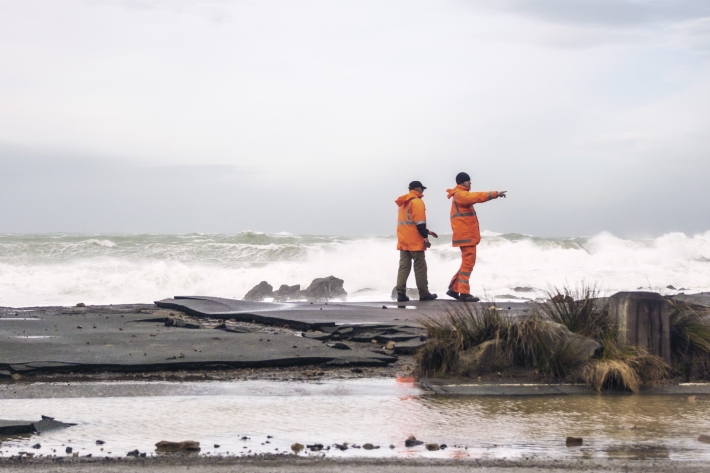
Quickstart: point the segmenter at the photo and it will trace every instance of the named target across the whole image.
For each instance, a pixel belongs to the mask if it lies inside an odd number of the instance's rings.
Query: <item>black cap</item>
[[[411,183],[410,181],[409,188],[410,190],[415,188],[420,187],[424,190],[427,189],[420,181],[412,181]]]
[[[464,172],[459,172],[456,177],[456,181],[457,185],[467,181],[469,181],[471,180],[469,175],[468,174]]]

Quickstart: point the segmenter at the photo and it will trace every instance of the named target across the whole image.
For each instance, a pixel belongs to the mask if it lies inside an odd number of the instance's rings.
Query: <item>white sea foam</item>
[[[351,297],[351,300],[387,300],[395,283],[398,259],[395,237],[357,238],[287,234],[271,235],[249,232],[235,235],[0,235],[0,306],[97,304],[147,302],[176,295],[206,295],[240,298],[253,286],[264,279],[275,287],[283,284],[307,286],[313,278],[333,275],[342,278],[349,293],[365,288],[375,289]],[[710,232],[691,236],[676,232],[646,240],[630,240],[603,233],[590,237],[564,238],[539,238],[523,235],[486,232],[478,251],[478,261],[472,277],[472,292],[492,296],[511,294],[530,297],[530,293],[514,293],[513,288],[521,286],[544,289],[551,285],[576,284],[582,280],[597,284],[608,292],[644,288],[665,292],[668,285],[691,292],[710,290]],[[449,281],[458,268],[459,250],[450,246],[450,236],[442,235],[427,254],[431,289],[443,296]],[[415,286],[412,274],[409,286]]]

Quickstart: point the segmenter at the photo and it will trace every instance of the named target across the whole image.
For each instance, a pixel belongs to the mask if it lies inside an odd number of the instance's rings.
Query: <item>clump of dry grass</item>
[[[604,388],[622,387],[635,393],[639,392],[641,380],[637,373],[631,367],[628,363],[618,360],[606,359],[608,360],[595,360],[585,365],[582,371],[582,376],[587,384],[599,392]]]
[[[645,382],[658,381],[665,379],[669,376],[670,370],[668,365],[662,358],[648,353],[642,348],[627,345],[619,346],[615,339],[608,338],[605,342],[604,349],[599,359],[590,360],[581,371],[581,376],[588,385],[599,392],[603,389],[624,389],[635,393],[639,392],[641,384]]]
[[[427,375],[444,376],[453,372],[460,353],[485,341],[499,339],[505,337],[512,321],[501,312],[484,309],[466,304],[447,312],[443,316],[423,318],[420,322],[427,329],[428,335],[427,342],[419,351],[416,356],[420,373]]]
[[[558,295],[557,302],[536,303],[531,313],[513,317],[485,306],[461,305],[441,316],[424,319],[420,322],[428,330],[429,338],[417,355],[419,371],[422,375],[446,376],[454,372],[460,354],[488,340],[495,340],[503,355],[515,366],[533,368],[539,372],[560,379],[583,379],[592,389],[624,389],[637,393],[643,383],[668,378],[670,368],[662,359],[636,347],[620,346],[617,341],[617,328],[609,315],[608,302],[600,296],[600,292],[596,287],[583,284],[576,289],[551,287],[547,294],[550,299]],[[699,349],[710,349],[710,324],[699,327],[696,318],[693,324],[686,324],[683,341]],[[571,337],[560,325],[572,332],[597,341],[604,347],[594,359],[588,359],[589,351],[582,346],[579,337]],[[707,355],[705,366],[710,367],[710,355]]]
[[[497,310],[492,310],[488,307],[472,306],[465,304],[438,317],[432,317],[421,320],[422,325],[428,330],[428,341],[416,355],[420,373],[424,375],[445,376],[454,372],[459,354],[486,341],[495,340],[503,355],[513,365],[534,368],[541,373],[559,377],[566,376],[585,361],[581,349],[572,341],[563,339],[553,325],[547,320],[537,314],[532,314],[513,318]]]
[[[710,379],[710,311],[699,308],[695,308],[681,301],[670,300],[670,331],[671,351],[674,373],[684,376],[687,381],[694,377],[702,379]]]

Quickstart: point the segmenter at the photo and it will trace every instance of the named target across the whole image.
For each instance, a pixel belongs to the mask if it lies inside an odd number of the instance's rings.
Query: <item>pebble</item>
[[[304,445],[299,443],[295,443],[291,445],[291,449],[293,452],[297,454],[304,449]]]

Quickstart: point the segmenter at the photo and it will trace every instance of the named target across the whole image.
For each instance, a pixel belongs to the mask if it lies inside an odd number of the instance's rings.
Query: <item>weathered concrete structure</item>
[[[620,292],[610,297],[610,314],[618,325],[618,341],[646,349],[649,353],[659,356],[670,364],[670,335],[669,304],[660,294],[651,292]]]

